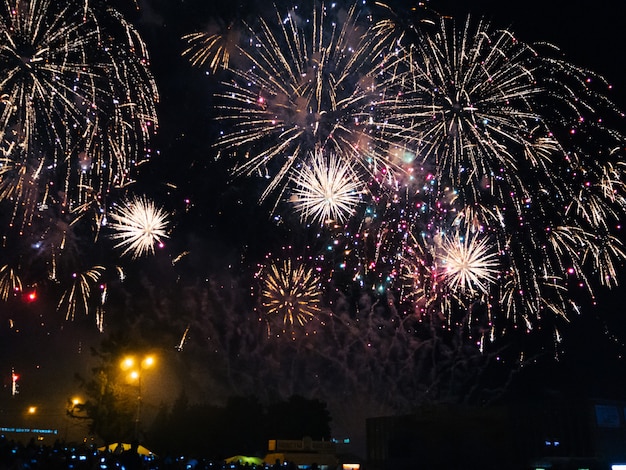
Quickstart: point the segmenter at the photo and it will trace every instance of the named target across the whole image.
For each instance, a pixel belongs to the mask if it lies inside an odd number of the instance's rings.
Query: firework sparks
[[[86,4],[84,8],[74,3],[59,5],[48,0],[31,0],[25,1],[5,0],[0,8],[0,54],[3,72],[0,87],[4,93],[0,113],[0,140],[11,144],[13,150],[7,154],[18,167],[23,160],[36,159],[40,164],[28,165],[30,179],[42,179],[41,188],[57,179],[68,193],[66,201],[80,202],[81,189],[107,190],[111,185],[123,184],[132,161],[138,161],[145,156],[139,154],[149,138],[149,130],[156,121],[155,105],[158,95],[154,81],[145,66],[147,57],[145,47],[134,29],[119,13],[112,9],[98,11]],[[41,193],[37,201],[20,200],[21,204],[44,203]]]
[[[311,19],[307,19],[295,8],[285,13],[277,11],[274,19],[261,18],[257,26],[244,25],[241,36],[248,39],[237,44],[238,66],[229,68],[235,79],[225,84],[226,91],[220,93],[220,118],[227,123],[217,146],[226,151],[245,150],[245,160],[233,170],[237,175],[258,173],[272,175],[261,200],[276,190],[283,191],[295,169],[303,165],[308,155],[320,150],[337,154],[368,169],[393,165],[387,153],[392,141],[401,140],[395,135],[399,131],[370,109],[380,94],[377,82],[382,81],[381,62],[385,60],[374,52],[376,41],[366,34],[369,20],[354,5],[344,12],[334,5],[314,6]],[[219,55],[214,49],[223,50],[212,39],[207,46],[206,54],[213,67]],[[201,61],[204,56],[196,51],[190,60]],[[220,45],[227,40],[222,33]]]
[[[321,311],[320,306],[321,297],[320,280],[313,270],[301,264],[292,265],[291,259],[279,263],[270,263],[262,272],[261,277],[262,287],[260,295],[263,308],[268,315],[276,315],[282,317],[284,326],[292,326],[296,324],[303,325]]]
[[[413,48],[407,68],[411,86],[403,94],[405,113],[393,112],[391,119],[400,119],[412,128],[412,137],[422,164],[428,161],[435,164],[436,177],[441,183],[458,188],[467,204],[480,200],[483,192],[506,196],[502,189],[503,183],[521,193],[526,188],[520,178],[522,158],[532,159],[533,166],[545,168],[558,145],[543,124],[543,116],[531,105],[541,91],[536,85],[533,65],[529,63],[534,51],[507,31],[492,32],[487,24],[479,23],[474,30],[469,20],[459,32],[446,20],[441,20],[441,29],[434,34],[423,34]]]
[[[450,289],[461,293],[473,295],[476,291],[486,295],[489,291],[489,285],[495,282],[498,271],[498,264],[495,253],[490,250],[488,239],[471,234],[468,229],[463,236],[457,231],[453,237],[446,238],[442,245],[442,265],[444,269],[444,278]]]
[[[183,36],[183,39],[188,43],[188,47],[182,52],[183,56],[188,56],[191,63],[195,66],[208,66],[211,71],[215,73],[221,68],[228,69],[232,53],[235,52],[240,39],[240,31],[231,23],[227,25],[221,24],[215,28],[211,27],[210,31],[193,33]]]
[[[429,262],[421,263],[424,273],[424,295],[448,317],[454,309],[467,307],[475,294],[493,296],[504,317],[529,324],[544,318],[546,310],[562,318],[569,309],[567,268],[572,267],[586,289],[592,289],[584,267],[589,264],[604,284],[615,285],[616,263],[625,257],[609,222],[619,221],[625,209],[619,134],[602,128],[600,119],[584,119],[612,107],[608,98],[588,87],[585,71],[519,40],[510,30],[493,30],[488,23],[467,21],[459,28],[449,18],[440,18],[438,27],[427,10],[418,12],[419,23],[407,21],[382,4],[393,18],[380,20],[362,15],[355,4],[339,27],[332,19],[333,7],[319,6],[307,22],[297,8],[243,27],[236,47],[220,32],[221,40],[204,46],[213,69],[224,43],[238,52],[238,63],[230,72],[218,109],[222,119],[232,125],[224,130],[217,146],[226,151],[244,150],[246,159],[233,170],[237,174],[263,173],[270,181],[261,199],[290,183],[297,187],[291,196],[303,218],[322,223],[332,218],[345,225],[343,251],[350,254],[360,247],[370,252],[350,255],[359,265],[351,268],[361,285],[382,293],[393,285],[413,233],[422,233]],[[356,230],[349,229],[356,186],[344,193],[354,197],[343,210],[329,198],[331,182],[343,181],[338,173],[331,174],[332,161],[319,164],[320,154],[366,168],[359,178],[377,191]],[[594,132],[613,138],[593,156],[583,146]],[[488,237],[447,235],[442,231],[461,224]],[[572,237],[557,228],[566,227]]]
[[[11,267],[7,265],[3,265],[0,269],[0,300],[6,301],[12,296],[22,291],[22,282],[18,274]]]
[[[421,317],[425,314],[435,313],[443,318],[448,317],[452,307],[452,296],[446,295],[435,258],[432,254],[432,250],[425,247],[423,243],[418,243],[416,239],[406,250],[402,260],[402,278],[407,290],[403,294],[403,298],[410,300]]]
[[[131,253],[134,259],[150,253],[154,253],[155,245],[161,243],[162,239],[168,238],[167,230],[168,220],[168,214],[161,208],[157,207],[154,203],[145,198],[135,197],[115,209],[110,214],[112,221],[109,226],[114,232],[110,237],[115,240],[119,240],[115,247],[123,249],[122,256]]]
[[[61,298],[57,307],[58,310],[65,309],[66,313],[66,320],[74,320],[78,308],[81,306],[86,315],[89,311],[89,301],[91,296],[92,284],[97,283],[106,269],[102,266],[95,266],[81,273],[75,273],[72,275],[73,281],[71,287],[67,289]]]
[[[311,220],[322,224],[334,221],[344,223],[354,212],[355,207],[359,202],[363,190],[361,181],[355,173],[349,162],[344,161],[335,155],[331,155],[327,158],[321,152],[317,152],[311,159],[310,164],[304,166],[298,174],[292,180],[296,187],[292,191],[291,201],[303,220]]]
[[[57,2],[49,0],[0,0],[0,177],[0,213],[2,217],[2,248],[5,255],[18,257],[21,274],[33,284],[73,279],[57,305],[72,316],[75,310],[86,304],[81,299],[92,281],[92,274],[77,274],[76,260],[87,255],[88,242],[97,242],[100,229],[105,223],[104,200],[109,203],[113,192],[132,183],[138,166],[150,158],[150,142],[157,129],[156,105],[159,98],[154,78],[148,68],[149,58],[145,45],[134,26],[107,2]]]
[[[436,305],[449,317],[458,308],[468,308],[467,295],[477,292],[497,300],[498,315],[531,328],[535,323],[566,317],[571,308],[574,284],[592,294],[593,276],[605,285],[616,285],[616,265],[624,260],[624,251],[614,229],[624,215],[623,153],[620,149],[620,132],[602,127],[601,112],[614,113],[614,107],[607,97],[590,86],[597,76],[520,41],[510,30],[493,30],[486,22],[472,23],[469,18],[458,30],[451,19],[441,19],[439,30],[425,29],[419,35],[411,34],[412,42],[403,39],[403,90],[403,102],[382,102],[380,110],[388,106],[388,118],[411,129],[403,135],[415,146],[414,175],[423,167],[430,172],[421,185],[413,183],[401,209],[380,211],[391,215],[393,221],[407,220],[404,232],[420,234],[426,261],[413,264],[420,276],[420,309],[428,298],[428,307]],[[438,231],[460,224],[489,236],[463,238]],[[376,248],[391,260],[399,246]],[[481,261],[486,269],[471,270],[470,263]],[[403,240],[403,236],[387,237],[391,244]],[[597,146],[590,145],[594,136],[603,136]],[[454,201],[447,197],[450,187],[455,193]],[[487,248],[491,244],[497,248],[493,253]],[[569,282],[575,275],[577,283]],[[387,22],[384,29],[390,35]]]

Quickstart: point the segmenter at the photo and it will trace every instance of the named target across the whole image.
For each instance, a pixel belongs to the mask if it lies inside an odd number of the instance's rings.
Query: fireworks
[[[494,283],[498,272],[498,265],[494,252],[490,250],[488,239],[471,234],[468,229],[463,236],[457,231],[453,237],[444,239],[442,250],[442,265],[445,271],[444,277],[449,289],[456,292],[473,294],[477,291],[484,294],[489,293],[489,284]]]
[[[351,404],[368,395],[384,412],[413,410],[418,403],[494,398],[476,395],[475,376],[493,377],[490,369],[480,369],[490,358],[510,358],[497,335],[504,334],[508,352],[517,344],[537,344],[535,334],[558,341],[564,317],[578,311],[597,284],[613,288],[626,255],[618,230],[626,209],[623,138],[604,114],[611,104],[600,93],[603,81],[563,61],[557,51],[522,42],[511,30],[497,30],[484,21],[431,19],[417,12],[415,17],[398,15],[374,2],[359,2],[344,11],[330,3],[308,2],[287,9],[280,1],[276,10],[250,21],[226,21],[187,36],[184,56],[210,75],[216,119],[205,119],[216,153],[200,162],[200,146],[182,157],[158,159],[150,168],[145,188],[160,174],[190,183],[167,188],[168,194],[189,197],[185,212],[169,213],[144,197],[120,202],[116,198],[136,177],[134,166],[149,157],[156,96],[140,41],[116,13],[108,12],[104,22],[94,8],[107,2],[80,1],[80,14],[74,15],[71,1],[3,1],[7,7],[3,37],[17,37],[23,18],[36,18],[32,23],[63,30],[67,52],[61,51],[60,41],[9,59],[8,46],[0,51],[0,196],[3,219],[20,231],[19,251],[11,235],[1,239],[0,300],[24,302],[27,309],[39,312],[54,289],[65,294],[53,302],[67,320],[95,310],[98,326],[120,323],[142,335],[150,324],[151,341],[159,330],[177,346],[195,379],[205,379],[212,390],[265,393],[268,400],[279,391],[320,395],[321,398]],[[99,250],[90,250],[89,259],[81,258],[94,235],[81,222],[101,230],[104,244],[133,259],[154,253],[168,236],[175,216],[195,232],[181,241],[169,264],[161,258],[141,260],[125,287],[106,278]],[[253,316],[245,293],[251,288],[246,267],[258,264],[257,254],[275,249],[265,243],[293,244],[305,256],[272,258],[259,270]],[[262,184],[261,201],[276,197],[273,218],[256,226],[257,217],[268,218],[244,209]],[[183,143],[199,123],[179,108],[181,125],[170,152]],[[262,176],[250,186],[240,178],[235,183],[213,185],[225,167],[236,176]],[[56,288],[34,282],[25,253],[39,263],[39,278]],[[37,287],[37,303],[15,293]],[[533,341],[515,342],[526,331],[533,330]],[[84,269],[65,263],[71,252]],[[274,333],[271,338],[259,333],[269,324]],[[171,62],[160,63],[171,79]],[[193,157],[193,176],[184,169]],[[196,374],[195,364],[212,366]]]
[[[71,287],[67,289],[61,298],[56,309],[61,309],[65,308],[66,312],[66,320],[74,320],[77,309],[81,306],[86,315],[89,311],[89,302],[91,295],[92,284],[97,283],[106,269],[102,266],[95,266],[83,272],[72,274],[73,281]]]
[[[108,225],[114,232],[110,237],[115,240],[119,240],[115,247],[124,249],[121,255],[131,254],[134,259],[150,253],[154,253],[155,245],[161,243],[161,239],[168,238],[166,230],[168,223],[168,214],[146,198],[135,197],[109,213],[114,222]]]
[[[209,69],[214,73],[218,71],[220,67],[228,69],[231,55],[235,50],[240,38],[238,29],[231,23],[227,25],[223,24],[217,27],[217,31],[204,32],[192,33],[184,36],[183,39],[189,44],[188,48],[183,51],[183,56],[188,56],[191,63],[195,66],[199,66],[208,65]]]
[[[3,301],[7,301],[11,290],[21,289],[21,285],[51,285],[44,291],[56,294],[58,285],[62,294],[56,305],[71,320],[79,310],[89,311],[94,284],[101,277],[103,268],[90,250],[99,239],[98,234],[105,220],[106,207],[114,193],[132,183],[136,173],[136,166],[151,157],[150,141],[157,127],[156,105],[159,98],[154,78],[148,69],[149,59],[145,45],[134,26],[106,2],[31,0],[0,0],[0,213],[2,217],[2,254],[14,269],[4,268],[0,274]],[[96,266],[85,271],[76,268],[78,262]]]
[[[2,176],[2,194],[5,200],[8,195],[26,214],[23,220],[26,224],[35,207],[41,209],[57,203],[71,208],[83,205],[91,192],[103,193],[112,187],[126,185],[133,164],[146,158],[146,146],[156,120],[155,106],[158,96],[153,78],[146,69],[147,57],[145,47],[133,27],[115,10],[103,8],[100,12],[86,3],[72,2],[61,4],[47,0],[5,0],[0,7],[0,62],[2,66],[0,117],[0,141],[4,149],[5,167],[15,172],[16,177],[9,177],[5,170]]]
[[[407,148],[414,147],[414,182],[407,185],[398,207],[377,208],[379,215],[392,222],[393,231],[374,233],[378,241],[374,261],[392,273],[399,250],[405,252],[400,267],[418,278],[413,296],[420,312],[438,312],[449,318],[473,305],[472,298],[478,294],[485,300],[492,318],[522,323],[527,329],[565,317],[572,308],[573,285],[592,293],[594,281],[615,286],[616,264],[624,260],[624,250],[614,231],[625,209],[621,167],[620,132],[605,128],[600,113],[615,111],[607,98],[589,85],[597,76],[518,40],[509,30],[493,30],[484,22],[473,23],[468,19],[459,30],[451,19],[441,19],[439,30],[425,29],[405,46],[397,76],[403,80],[403,103],[381,103],[390,121],[406,127]],[[411,253],[401,246],[413,234],[422,246]],[[466,226],[465,236],[460,238],[457,225]],[[589,145],[592,134],[600,139],[598,145]]]
[[[17,274],[14,269],[7,265],[3,265],[0,269],[0,300],[6,301],[12,296],[22,291],[22,283],[20,278]]]
[[[467,204],[481,202],[488,194],[499,198],[509,198],[511,189],[522,198],[528,193],[521,174],[529,167],[544,171],[557,157],[559,146],[547,128],[541,115],[533,104],[541,96],[541,88],[537,86],[535,73],[538,66],[532,62],[535,52],[531,47],[518,40],[508,31],[491,31],[487,24],[480,23],[474,28],[469,19],[462,30],[457,31],[451,21],[441,20],[441,29],[434,33],[421,35],[407,59],[411,61],[405,68],[409,86],[403,90],[403,113],[390,111],[391,120],[397,119],[411,128],[410,136],[419,163],[432,165],[436,180],[440,183],[457,189],[463,202]],[[546,173],[544,177],[550,184],[552,175]]]
[[[225,125],[217,146],[227,152],[244,151],[234,170],[236,175],[267,174],[270,178],[262,200],[275,190],[282,191],[297,169],[306,163],[308,155],[320,151],[332,153],[370,170],[394,165],[386,153],[400,131],[371,109],[375,100],[381,99],[379,82],[384,82],[384,58],[374,52],[375,40],[367,35],[369,21],[354,5],[345,11],[334,5],[315,5],[309,19],[296,7],[286,12],[277,11],[274,18],[261,18],[257,25],[243,25],[236,47],[238,59],[235,66],[230,65],[227,75],[233,79],[224,82],[225,90],[219,93],[219,117]],[[217,36],[192,36],[200,50],[191,56],[192,62],[210,61],[211,68],[225,61],[224,48],[233,49],[233,25]]]
[[[579,290],[593,295],[594,284],[616,286],[618,267],[626,255],[616,229],[626,210],[622,136],[602,118],[612,105],[600,89],[605,82],[563,60],[556,51],[522,42],[512,31],[495,29],[485,21],[455,21],[418,10],[412,18],[396,15],[392,8],[356,3],[344,9],[332,3],[278,8],[258,19],[216,22],[204,32],[187,35],[185,55],[194,66],[207,67],[216,88],[214,95],[217,160],[237,176],[261,175],[264,186],[260,199],[277,196],[274,211],[294,209],[306,226],[302,237],[290,228],[291,218],[275,217],[296,241],[315,236],[315,270],[294,261],[269,263],[261,272],[260,304],[267,314],[288,326],[302,325],[319,314],[329,285],[347,296],[371,297],[376,305],[422,318],[442,317],[449,326],[454,318],[483,309],[502,332],[513,324],[530,328],[568,316]],[[84,2],[58,5],[49,0],[4,0],[0,30],[2,68],[0,200],[15,205],[4,216],[24,231],[41,232],[35,239],[55,258],[46,265],[49,280],[68,279],[68,268],[58,260],[86,237],[78,222],[89,219],[96,232],[109,217],[111,237],[120,253],[136,258],[152,253],[168,235],[170,214],[143,197],[116,204],[114,189],[125,189],[134,179],[133,167],[148,158],[157,95],[142,40],[117,12]],[[59,305],[82,305],[96,279],[93,275],[78,275]],[[8,272],[0,272],[5,292],[13,288]]]
[[[459,202],[464,206],[507,207],[515,217],[524,217],[528,206],[543,205],[541,194],[550,195],[553,208],[541,207],[542,217],[552,212],[558,217],[566,217],[565,206],[570,200],[586,202],[577,206],[586,223],[600,227],[606,217],[616,218],[609,208],[622,205],[623,187],[611,185],[620,200],[617,204],[607,204],[606,191],[591,189],[589,184],[603,186],[603,182],[620,180],[609,176],[616,167],[612,164],[616,156],[600,155],[600,159],[589,158],[585,150],[572,146],[572,128],[598,128],[591,118],[588,126],[584,114],[598,113],[608,100],[585,85],[592,73],[547,55],[519,40],[509,30],[493,31],[487,23],[479,22],[474,26],[468,18],[463,28],[457,30],[453,21],[442,19],[439,31],[421,35],[406,59],[411,61],[405,68],[404,106],[411,114],[389,111],[390,120],[399,120],[412,130],[407,135],[414,144],[418,163],[432,169],[435,182],[443,187],[453,187],[458,193]],[[581,172],[587,176],[587,182],[578,178]],[[619,147],[619,140],[614,137],[610,141]]]
[[[263,309],[269,315],[275,315],[281,317],[285,326],[303,325],[321,311],[320,304],[321,299],[320,280],[313,270],[301,264],[292,265],[291,259],[279,263],[272,262],[262,270],[261,277],[262,286],[260,294]]]
[[[326,158],[321,152],[317,152],[311,159],[310,163],[304,166],[297,176],[292,179],[296,187],[292,191],[290,200],[303,219],[311,220],[322,224],[334,221],[342,223],[354,213],[355,206],[360,202],[360,196],[363,191],[361,182],[348,161],[346,162],[334,155]]]

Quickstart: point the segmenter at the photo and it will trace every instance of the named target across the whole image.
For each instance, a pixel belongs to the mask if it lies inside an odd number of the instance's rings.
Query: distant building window
[[[620,418],[618,409],[616,406],[606,405],[595,405],[596,422],[599,427],[604,427],[615,428],[620,427]]]

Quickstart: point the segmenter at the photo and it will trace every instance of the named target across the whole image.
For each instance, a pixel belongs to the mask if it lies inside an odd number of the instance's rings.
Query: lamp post
[[[69,425],[73,418],[77,418],[78,417],[77,413],[80,412],[80,409],[83,404],[82,399],[76,396],[71,399],[68,399],[66,405],[66,411],[65,415],[66,415],[65,427],[64,440],[67,441],[68,439],[68,435]]]
[[[38,418],[37,413],[38,415],[38,406],[31,405],[27,407],[25,414],[26,418],[24,427],[26,432],[32,435],[33,429],[39,427],[35,425]]]
[[[135,439],[138,439],[139,427],[141,417],[142,399],[142,378],[144,371],[152,367],[156,361],[153,355],[147,355],[139,359],[134,356],[127,356],[121,361],[121,369],[128,372],[128,379],[133,382],[137,381],[137,388],[138,392],[137,401],[137,406],[135,419],[134,434]]]

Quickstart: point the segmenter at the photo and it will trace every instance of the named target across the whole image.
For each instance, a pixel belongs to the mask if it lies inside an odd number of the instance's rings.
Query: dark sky
[[[588,67],[604,75],[611,81],[621,85],[621,97],[626,96],[623,88],[626,81],[623,65],[626,55],[623,45],[626,40],[626,33],[623,26],[626,19],[626,3],[607,0],[592,2],[581,0],[566,1],[560,0],[544,1],[534,0],[519,2],[501,2],[494,0],[431,0],[430,5],[444,14],[455,16],[468,13],[490,19],[495,26],[509,27],[513,32],[518,32],[521,39],[527,42],[544,41],[550,42],[561,48],[567,58],[579,65]]]
[[[153,71],[161,92],[160,131],[154,143],[160,155],[144,171],[137,187],[159,199],[175,216],[177,235],[168,243],[173,254],[189,248],[194,254],[186,261],[189,272],[211,271],[212,267],[235,262],[241,251],[259,255],[284,232],[272,232],[273,222],[266,209],[256,204],[258,188],[230,183],[225,162],[213,162],[211,80],[201,70],[193,69],[180,55],[182,48],[181,35],[202,29],[216,14],[233,15],[242,2],[197,0],[141,0],[138,24],[152,56]],[[614,86],[614,100],[626,109],[626,26],[626,3],[621,0],[592,2],[577,0],[532,0],[520,2],[497,0],[431,0],[430,7],[445,15],[457,17],[461,22],[469,11],[474,17],[484,16],[496,26],[511,28],[524,42],[547,41],[559,46],[570,61],[603,74]],[[590,382],[599,381],[613,392],[613,373],[605,369],[615,367],[622,351],[624,287],[602,297],[597,310],[591,310],[589,321],[574,320],[569,339],[570,348],[558,368],[552,356],[547,365],[528,375],[527,383],[542,379],[542,374],[549,373],[570,385],[582,376],[590,393],[596,393]],[[197,294],[198,299],[185,297],[162,300],[162,305],[151,304],[146,291],[152,295],[176,281],[176,276],[148,281],[136,281],[146,298],[140,302],[127,296],[121,304],[127,306],[136,301],[149,328],[170,328],[168,340],[181,337],[188,319],[165,319],[163,313],[167,306],[174,308],[192,302],[204,308],[207,303],[227,317],[240,299],[230,299],[223,305],[212,304],[195,292],[188,293],[190,297]],[[55,340],[37,336],[37,340],[58,353],[59,363],[54,366],[65,375],[56,378],[68,381],[80,365],[62,359],[66,348],[75,351],[82,340],[72,327],[66,327]],[[185,357],[178,355],[170,363],[181,366],[176,374],[189,381],[200,396],[206,389],[208,381],[198,376],[200,369],[185,363]],[[220,359],[211,356],[211,332],[192,330],[192,335],[204,349],[196,361],[211,365]],[[23,365],[28,361],[47,363],[43,370],[37,365],[29,372],[47,377],[54,374],[48,366],[49,357],[33,359],[37,351],[28,346],[29,354],[18,359]],[[6,358],[3,374],[23,338],[12,336],[0,346],[0,357]],[[139,262],[131,271],[156,273],[169,261],[159,257],[156,261]],[[235,350],[248,339],[232,334],[230,343],[219,347]],[[237,332],[238,324],[230,317],[215,328]],[[252,2],[242,7],[271,8],[267,2]],[[23,396],[32,397],[34,393],[25,378]],[[202,322],[201,312],[190,313],[191,322]],[[210,382],[207,389],[223,392],[218,385]],[[94,336],[92,328],[86,338],[90,343]],[[254,345],[256,354],[265,351],[258,345]],[[576,376],[578,365],[586,372]],[[237,370],[227,370],[228,374],[237,374]],[[227,274],[217,281],[229,278]]]

